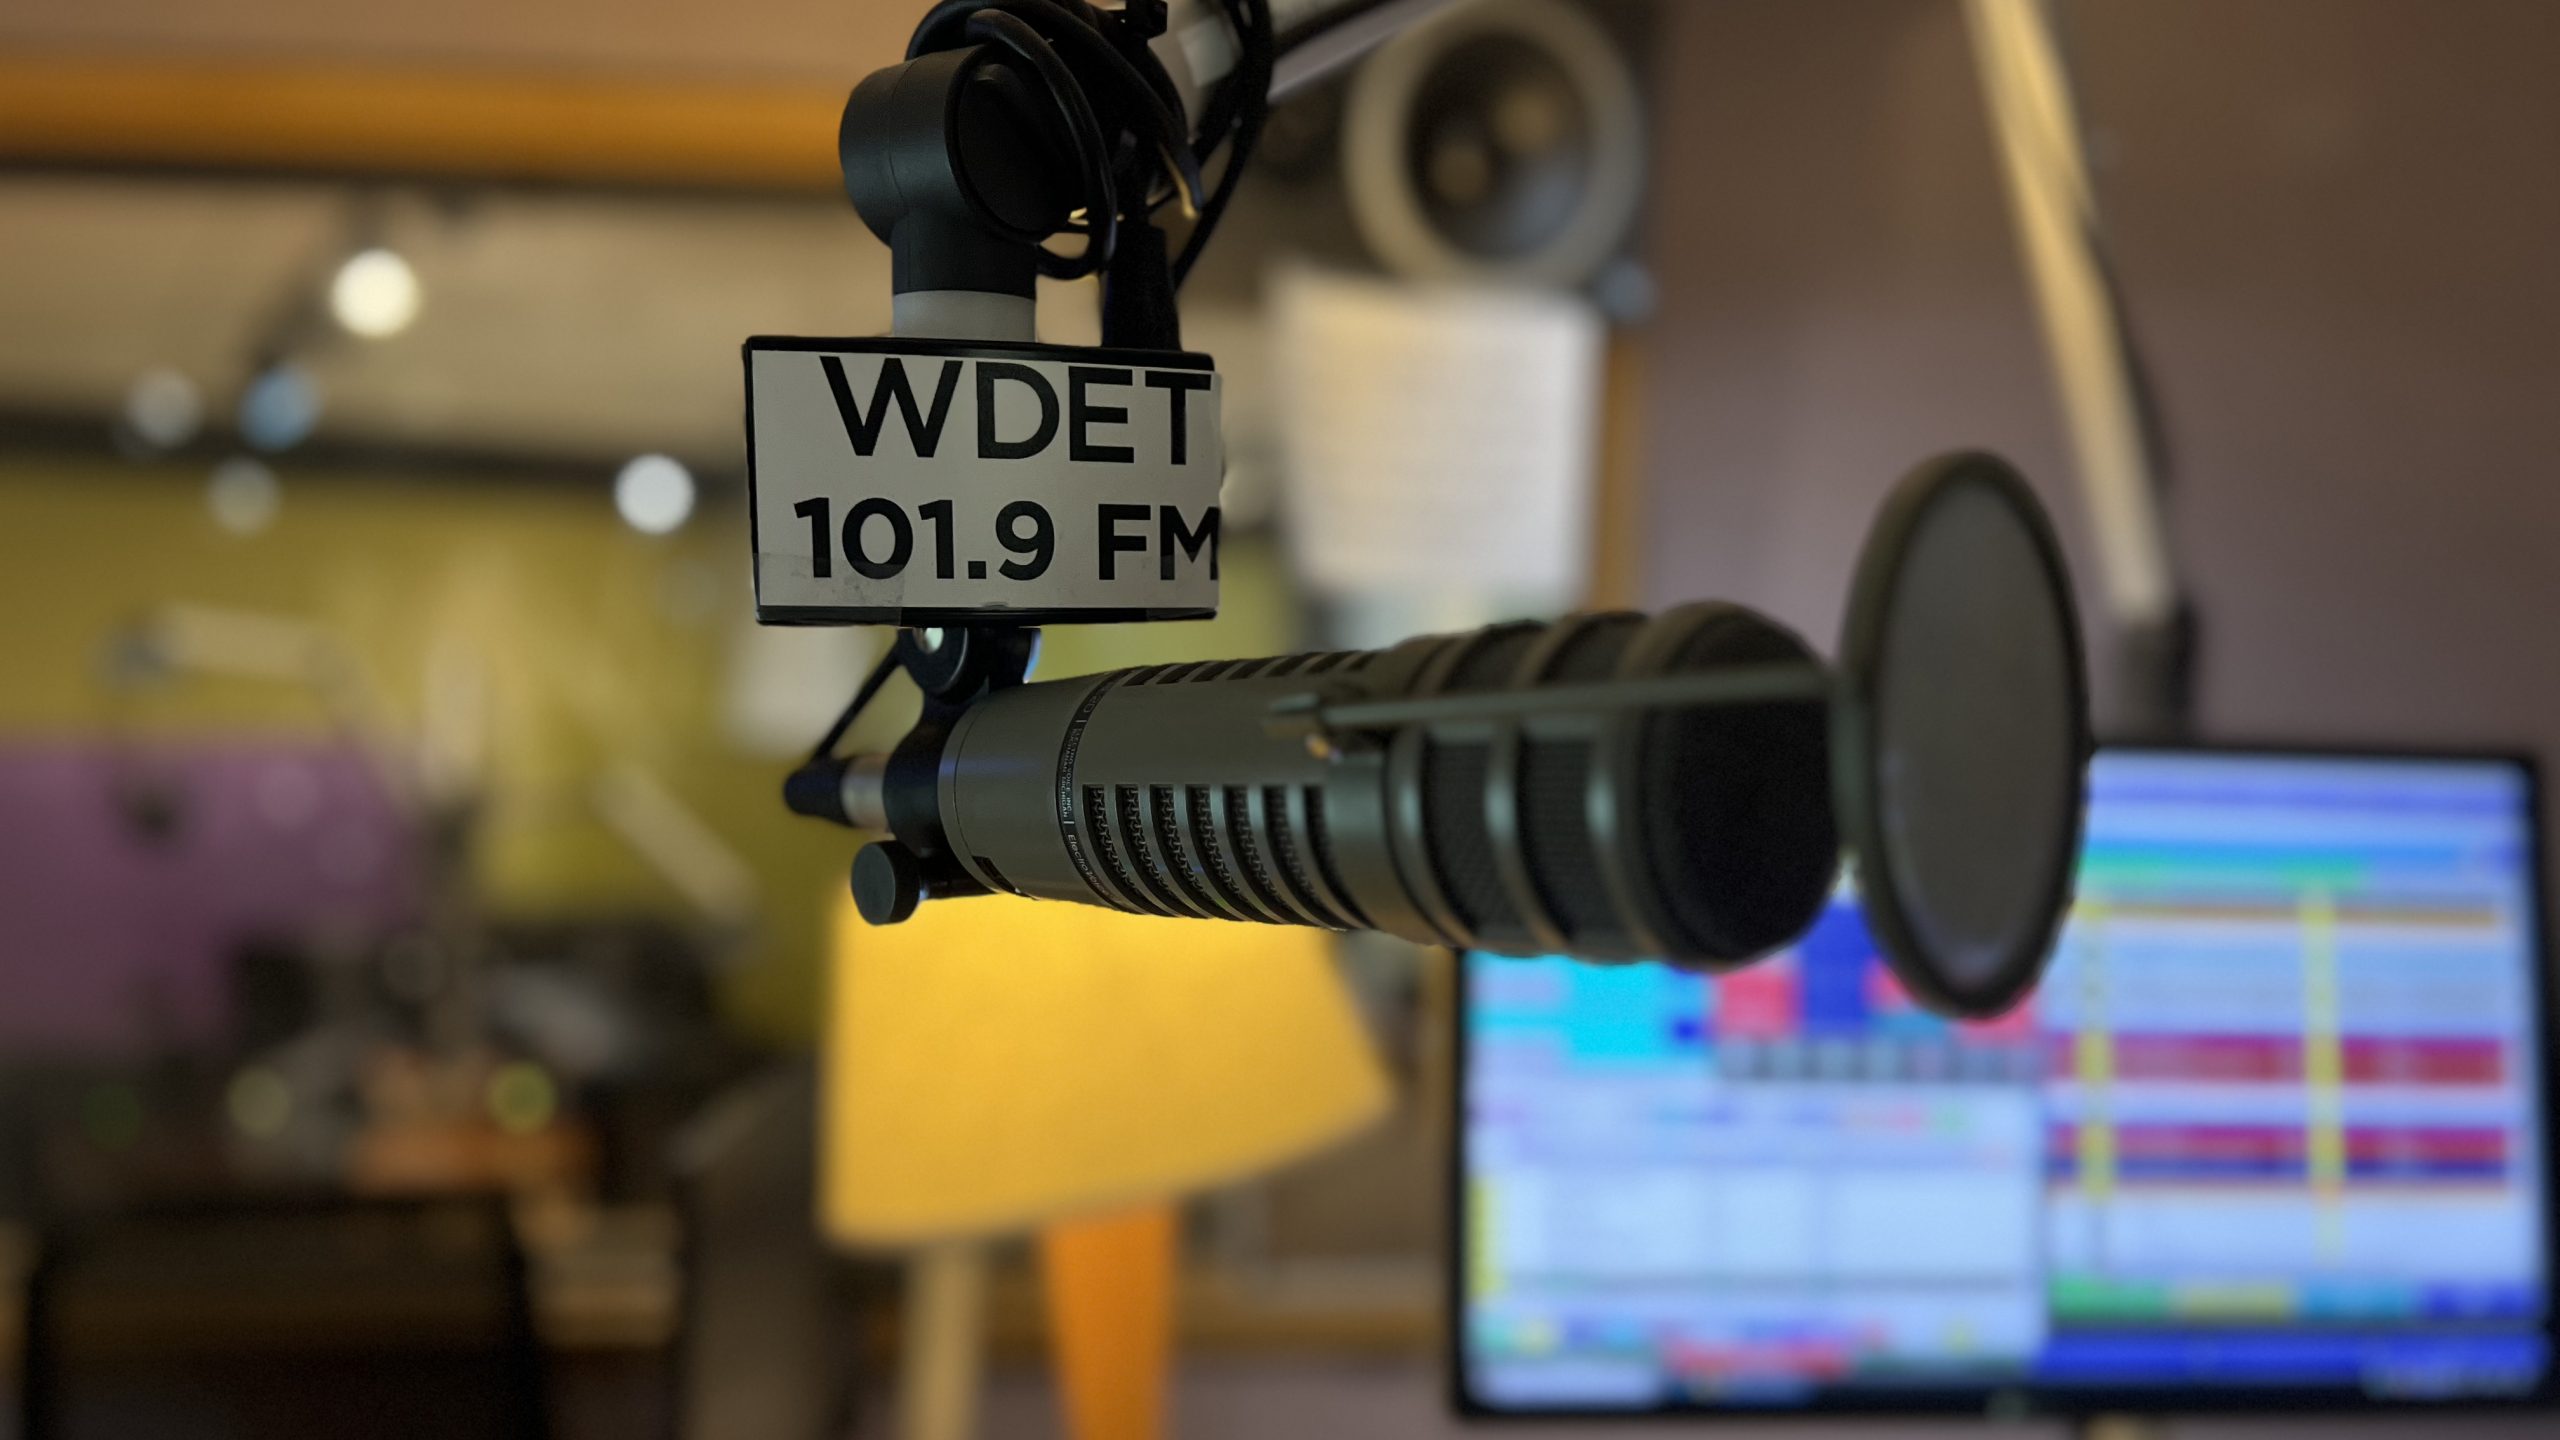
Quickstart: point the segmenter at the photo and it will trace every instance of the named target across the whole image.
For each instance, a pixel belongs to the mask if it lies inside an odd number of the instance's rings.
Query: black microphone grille
[[[964,714],[933,769],[950,852],[986,887],[1160,915],[1382,929],[1408,938],[1507,953],[1739,963],[1783,943],[1817,915],[1837,871],[1823,692],[1735,706],[1542,705],[1549,688],[1652,681],[1732,667],[1821,669],[1795,635],[1742,607],[1705,603],[1646,616],[1605,614],[1509,624],[1371,650],[1154,666],[998,692]],[[1379,723],[1333,735],[1293,733],[1283,717],[1309,704],[1440,705],[1455,698],[1465,717]]]
[[[1806,702],[1635,712],[1592,727],[1493,726],[1480,733],[1444,728],[1423,740],[1421,819],[1450,927],[1469,945],[1507,953],[1561,952],[1618,957],[1655,954],[1699,964],[1739,963],[1800,933],[1829,894],[1839,845],[1828,805],[1828,739],[1822,703]],[[1619,613],[1498,627],[1467,637],[1439,688],[1445,693],[1581,684],[1739,665],[1809,661],[1811,653],[1795,635],[1741,607],[1708,603],[1651,619]]]

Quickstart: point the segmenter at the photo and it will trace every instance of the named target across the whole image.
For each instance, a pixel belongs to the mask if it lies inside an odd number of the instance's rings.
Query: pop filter
[[[2006,1010],[2033,984],[2068,906],[2079,840],[2089,733],[2079,630],[2065,566],[2050,525],[2022,478],[1996,456],[1966,452],[1929,463],[1908,477],[1888,500],[1861,555],[1838,656],[1832,712],[1834,808],[1852,850],[1865,914],[1899,980],[1933,1009],[1976,1018]]]

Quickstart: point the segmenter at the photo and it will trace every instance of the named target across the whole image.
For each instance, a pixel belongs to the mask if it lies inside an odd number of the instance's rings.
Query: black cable
[[[2077,49],[2070,6],[2048,5],[2041,7],[2076,133],[2070,142],[2079,146],[2085,183],[2078,191],[2074,208],[2074,237],[2097,277],[2112,319],[2119,359],[2128,378],[2138,429],[2157,491],[2164,496],[2173,488],[2175,475],[2165,415],[2155,371],[2130,315],[2126,289],[2097,207],[2095,164],[2089,162],[2085,123],[2081,124],[2084,92],[2074,55]]]
[[[1043,263],[1044,273],[1065,277],[1093,273],[1108,262],[1112,236],[1125,213],[1118,202],[1125,195],[1151,207],[1155,186],[1139,177],[1164,175],[1174,191],[1197,200],[1202,187],[1199,165],[1176,92],[1131,10],[1100,10],[1079,0],[939,0],[918,24],[908,47],[909,57],[995,39],[1031,69],[1063,114],[1094,117],[1089,133],[1081,120],[1070,120],[1087,219],[1081,228],[1097,238],[1086,255],[1064,265]],[[1096,205],[1106,183],[1115,201],[1106,211]]]
[[[1242,87],[1234,82],[1218,85],[1207,97],[1195,130],[1195,151],[1206,161],[1220,140],[1234,128],[1239,110]],[[1221,10],[1239,38],[1245,34],[1247,25],[1241,0],[1221,0]]]
[[[1103,9],[1081,0],[938,0],[918,24],[909,43],[908,58],[969,44],[993,44],[1026,68],[1058,109],[1072,148],[1084,218],[1061,227],[1087,236],[1083,250],[1064,257],[1041,246],[1039,271],[1054,278],[1081,278],[1107,269],[1123,228],[1179,198],[1193,213],[1193,224],[1169,270],[1175,286],[1189,273],[1223,216],[1264,126],[1275,55],[1271,0],[1218,0],[1241,45],[1238,62],[1206,100],[1198,130],[1189,130],[1177,88],[1151,47],[1168,13],[1160,0],[1135,0],[1121,9]],[[1214,190],[1203,181],[1203,161],[1224,150],[1224,161]],[[1002,234],[1013,230],[990,213],[981,217]]]
[[[2128,291],[2098,209],[2096,168],[2086,164],[2087,144],[2075,136],[2083,152],[2085,181],[2074,208],[2074,236],[2094,272],[2111,317],[2114,342],[2130,395],[2153,502],[2163,528],[2160,544],[2168,551],[2168,507],[2177,490],[2177,468],[2158,374],[2130,311]],[[2173,739],[2192,734],[2199,692],[2202,620],[2192,589],[2183,581],[2170,551],[2170,614],[2148,634],[2129,634],[2125,687],[2145,726]],[[2082,89],[2076,72],[2068,10],[2047,6],[2046,17],[2054,36],[2055,57],[2075,115],[2080,112]]]
[[[1221,86],[1217,100],[1237,96],[1225,164],[1219,178],[1172,264],[1172,281],[1178,290],[1201,256],[1230,203],[1268,118],[1270,85],[1277,58],[1269,0],[1226,0],[1226,10],[1238,29],[1241,51],[1236,65]]]
[[[1106,142],[1086,92],[1036,28],[999,5],[985,5],[969,13],[963,32],[968,38],[1001,44],[1033,68],[1059,109],[1075,151],[1087,216],[1085,246],[1079,254],[1064,257],[1035,242],[1040,272],[1053,278],[1072,279],[1097,273],[1107,264],[1118,234],[1118,185],[1106,155]],[[982,220],[1001,228],[1001,221],[982,207]]]
[[[1126,33],[1116,14],[1084,8],[1084,15],[1115,18],[1082,23],[1070,18],[1038,24],[1038,15],[1072,16],[1054,0],[984,0],[984,7],[1019,15],[1053,43],[1063,45],[1110,83],[1120,102],[1137,112],[1125,117],[1142,142],[1153,142],[1180,184],[1196,196],[1200,187],[1199,166],[1169,77],[1142,40],[1135,45],[1144,65],[1116,44],[1102,27],[1108,24],[1114,33]]]
[[[2130,315],[2126,291],[2110,247],[2093,214],[2082,213],[2076,232],[2095,273],[2114,319],[2113,328],[2120,362],[2126,373],[2138,431],[2144,446],[2155,489],[2165,497],[2174,487],[2177,472],[2171,454],[2165,414],[2153,368]]]

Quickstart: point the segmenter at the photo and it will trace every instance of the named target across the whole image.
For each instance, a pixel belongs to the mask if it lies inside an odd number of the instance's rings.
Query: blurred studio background
[[[1449,958],[1373,939],[947,928],[894,943],[844,923],[846,837],[787,816],[775,789],[880,653],[880,631],[757,628],[749,595],[738,343],[747,335],[884,333],[889,261],[840,193],[833,136],[846,88],[901,52],[922,0],[460,0],[440,5],[11,0],[0,27],[0,1393],[56,1435],[934,1435],[930,1396],[964,1394],[982,1435],[1445,1435]],[[1831,645],[1857,543],[1887,486],[1926,454],[1988,446],[2036,478],[2078,567],[2102,721],[2150,724],[2162,636],[2126,632],[1985,84],[1983,47],[1960,0],[1481,0],[1290,98],[1183,303],[1186,338],[1226,375],[1224,613],[1213,623],[1052,630],[1042,671],[1360,647],[1507,616],[1727,596]],[[2560,166],[2560,10],[2538,0],[2065,0],[2052,6],[2171,562],[2190,624],[2169,666],[2202,735],[2415,745],[2560,743],[2560,674],[2541,635],[2560,594]],[[1060,1383],[1075,1315],[1166,1312],[1177,1352],[1161,1418],[1103,1354]],[[841,1165],[910,1174],[915,1244],[849,1242]],[[1026,1020],[996,955],[1093,958]],[[1096,1113],[1128,1175],[1046,1172]],[[1045,293],[1043,339],[1092,339],[1090,290]],[[915,704],[894,690],[862,733],[894,736]],[[937,1356],[918,1337],[957,1327],[980,1353]]]

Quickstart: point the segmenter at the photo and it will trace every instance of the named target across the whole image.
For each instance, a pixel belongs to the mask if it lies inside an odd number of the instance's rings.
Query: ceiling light
[[[694,478],[682,463],[660,453],[635,457],[622,467],[615,482],[615,505],[623,520],[643,534],[660,535],[670,533],[683,525],[694,507],[696,488]]]
[[[243,456],[225,460],[214,468],[207,487],[207,504],[217,525],[233,535],[248,536],[266,530],[280,509],[281,485],[273,470],[258,460]]]
[[[253,448],[271,452],[289,449],[307,439],[316,427],[322,408],[321,392],[308,371],[289,361],[277,363],[260,372],[243,391],[239,405],[238,424],[242,436]]]
[[[375,246],[352,255],[339,267],[330,287],[330,310],[346,330],[366,338],[384,338],[402,332],[415,318],[423,298],[419,280],[410,263],[395,251]]]
[[[173,368],[161,366],[146,370],[129,386],[123,409],[124,423],[133,436],[154,449],[167,450],[182,446],[195,435],[202,418],[202,398],[193,381]]]

